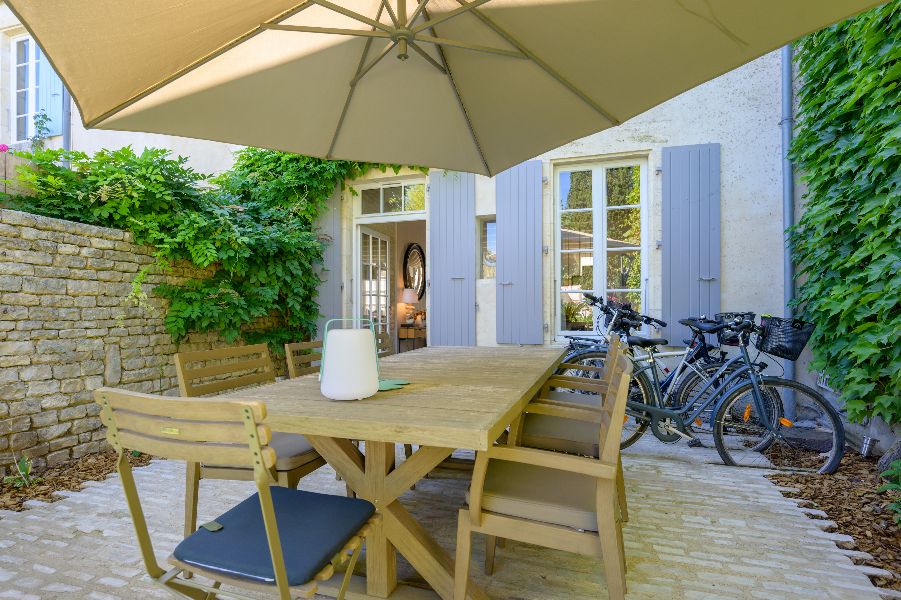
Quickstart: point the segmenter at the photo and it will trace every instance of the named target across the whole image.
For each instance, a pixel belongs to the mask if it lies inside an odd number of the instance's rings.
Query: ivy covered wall
[[[894,0],[864,14],[808,36],[798,42],[796,55],[801,80],[798,121],[792,156],[807,187],[803,215],[792,236],[800,283],[797,301],[802,316],[818,325],[811,341],[814,358],[810,366],[827,374],[832,387],[839,391],[852,421],[875,415],[890,423],[901,423],[901,0]]]

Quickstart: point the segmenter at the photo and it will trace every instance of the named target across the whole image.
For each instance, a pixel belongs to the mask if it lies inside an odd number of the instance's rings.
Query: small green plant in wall
[[[897,499],[887,505],[894,513],[894,519],[896,523],[901,524],[901,460],[896,460],[890,465],[889,469],[880,475],[889,482],[879,488],[878,492],[896,492]]]

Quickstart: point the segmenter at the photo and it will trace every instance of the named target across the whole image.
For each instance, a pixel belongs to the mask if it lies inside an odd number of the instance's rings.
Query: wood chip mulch
[[[42,478],[40,482],[29,487],[17,488],[0,482],[0,510],[21,511],[26,509],[24,503],[29,500],[37,500],[52,502],[63,498],[54,494],[62,490],[75,491],[80,490],[85,481],[101,481],[116,470],[117,455],[111,448],[99,453],[87,455],[51,468],[37,475]],[[145,466],[151,461],[150,455],[142,455],[136,456],[129,455],[129,461],[133,468]]]
[[[898,492],[877,493],[877,489],[884,483],[879,476],[875,458],[866,458],[850,450],[845,453],[838,471],[832,475],[776,474],[767,476],[779,486],[798,488],[799,492],[782,492],[787,497],[803,499],[809,501],[801,505],[824,511],[837,527],[836,532],[852,536],[856,544],[856,549],[871,554],[872,559],[854,562],[892,572],[894,577],[869,576],[876,587],[901,591],[901,527],[893,520],[893,513],[887,505],[898,498]]]

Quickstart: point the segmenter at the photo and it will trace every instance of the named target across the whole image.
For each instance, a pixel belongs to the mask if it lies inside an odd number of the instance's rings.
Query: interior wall
[[[426,252],[426,220],[419,221],[408,221],[393,223],[394,229],[395,250],[394,254],[395,292],[395,307],[396,311],[395,326],[395,343],[397,347],[397,328],[405,319],[407,306],[397,302],[404,287],[403,267],[404,261],[404,255],[409,244],[416,243]],[[428,287],[417,305],[414,305],[414,310],[425,310],[428,291]],[[428,267],[430,258],[426,254],[426,280],[429,276]],[[428,314],[426,321],[428,324]]]

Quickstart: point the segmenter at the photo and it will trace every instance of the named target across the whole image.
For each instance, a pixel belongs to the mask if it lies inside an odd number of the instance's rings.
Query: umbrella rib
[[[452,11],[443,14],[433,19],[429,18],[428,20],[413,28],[411,31],[416,34],[424,30],[465,13],[472,11],[477,7],[490,1],[491,0],[474,0],[471,2],[459,2],[462,6]]]
[[[264,24],[263,28],[269,30],[328,34],[375,38],[389,38],[390,36],[387,32],[381,31],[361,29],[355,29],[333,28],[295,25],[269,24]]]
[[[415,21],[425,8],[429,0],[421,0],[418,4],[414,12],[411,16],[408,22],[411,24],[415,22]]]
[[[266,30],[264,25],[271,23],[277,23],[297,14],[313,5],[313,0],[304,0],[293,7],[282,12],[260,25],[213,51],[151,86],[89,121],[85,122],[85,127],[90,128],[118,113],[181,77],[189,73]]]
[[[452,39],[430,36],[417,35],[414,39],[417,41],[422,42],[474,51],[500,55],[523,59],[528,58],[525,54],[517,50],[510,50],[480,45]]]
[[[393,9],[390,4],[390,0],[382,0],[382,6],[386,9],[393,24],[396,28],[398,25],[398,20],[396,15]],[[375,19],[378,20],[378,17]]]
[[[430,64],[444,74],[446,74],[446,70],[441,64],[436,61],[424,50],[420,46],[414,42],[410,42],[410,47],[414,49],[418,53]]]
[[[330,159],[332,157],[335,146],[355,90],[357,78],[364,67],[365,61],[371,47],[373,39],[371,37],[366,40],[363,51],[360,57],[355,74],[349,85],[348,93],[333,135],[326,157]],[[374,19],[378,20],[382,16],[383,6],[380,6]]]
[[[607,111],[580,89],[524,45],[517,39],[480,11],[474,9],[470,12],[496,33],[516,48],[548,74],[612,124],[618,125],[622,122]],[[468,3],[464,0],[457,0],[458,3],[466,5],[475,3]]]
[[[333,11],[376,28],[390,33],[392,31],[390,27],[366,16],[333,3],[326,0],[310,0],[314,3]]]
[[[351,86],[354,86],[394,48],[398,42],[391,42],[372,60],[351,80]]]
[[[450,85],[467,126],[468,130],[487,174],[491,175],[492,173],[469,115],[461,96],[446,56],[441,45],[436,45],[436,49],[444,69]],[[430,20],[430,16],[424,5],[423,7],[423,15],[426,20]],[[429,28],[432,34],[437,36],[437,32],[432,25]]]

